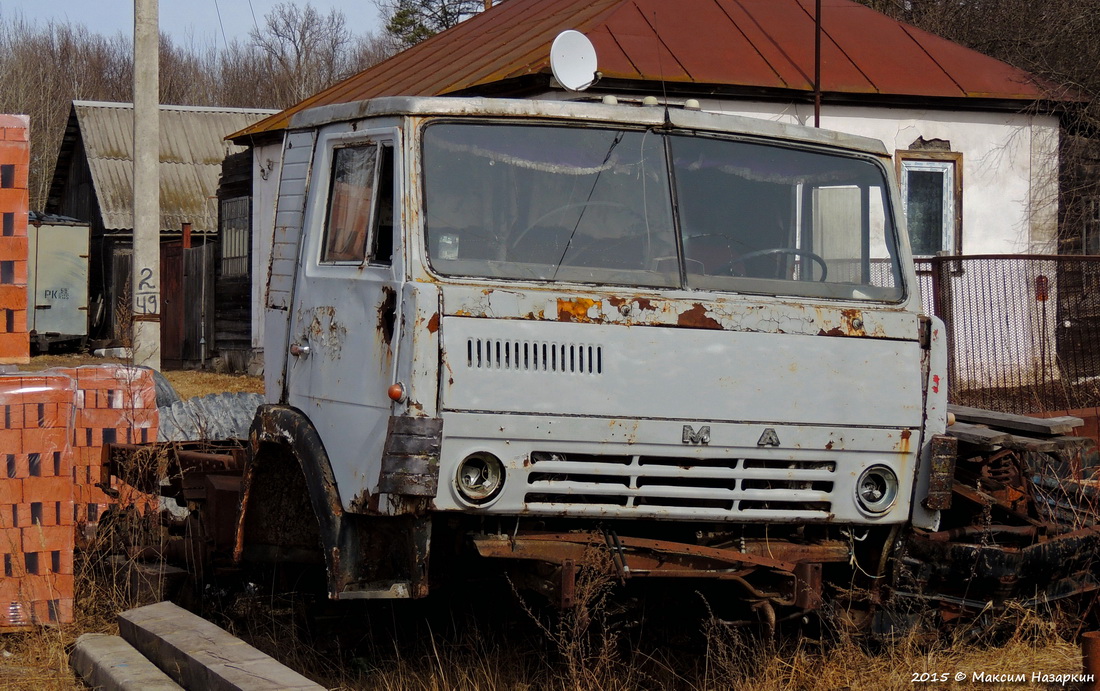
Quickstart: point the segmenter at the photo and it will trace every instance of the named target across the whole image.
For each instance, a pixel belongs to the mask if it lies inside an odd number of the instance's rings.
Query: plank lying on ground
[[[165,673],[119,636],[89,633],[79,636],[71,656],[71,666],[89,687],[106,691],[183,691],[181,686],[172,681]]]
[[[1084,422],[1081,418],[1066,416],[1047,418],[1041,418],[955,405],[948,405],[948,412],[954,414],[959,421],[983,424],[1002,429],[1050,435],[1059,435],[1071,433],[1074,428],[1083,426]]]
[[[323,690],[320,686],[230,634],[214,624],[169,602],[161,602],[120,613],[118,622],[121,636],[186,689],[210,691],[263,691],[279,689],[295,690],[300,689]]]

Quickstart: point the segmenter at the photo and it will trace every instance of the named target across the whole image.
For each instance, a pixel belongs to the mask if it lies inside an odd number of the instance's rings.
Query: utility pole
[[[161,363],[160,317],[161,305],[160,282],[160,206],[159,173],[159,39],[158,0],[134,0],[134,127],[133,206],[132,341],[134,363],[160,370]]]
[[[816,0],[815,7],[815,55],[814,78],[814,127],[820,127],[820,116],[822,91],[821,86],[821,36],[822,32],[821,19],[821,11],[822,5],[821,0]]]

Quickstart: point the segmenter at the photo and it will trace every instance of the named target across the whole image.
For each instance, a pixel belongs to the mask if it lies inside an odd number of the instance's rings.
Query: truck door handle
[[[296,357],[302,358],[307,357],[311,351],[309,344],[292,344],[290,347],[290,353]]]

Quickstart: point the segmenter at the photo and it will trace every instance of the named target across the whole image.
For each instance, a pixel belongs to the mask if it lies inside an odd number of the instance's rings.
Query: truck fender
[[[292,515],[278,514],[279,523],[306,527],[311,516],[294,514],[312,513],[316,523],[328,577],[330,596],[342,589],[343,584],[339,583],[341,543],[344,531],[344,510],[328,456],[318,432],[305,413],[291,406],[268,404],[258,408],[249,433],[249,454],[243,471],[241,501],[235,538],[234,559],[239,563],[244,559],[249,534],[260,530],[255,521],[261,520],[271,532],[277,531],[274,523],[270,525],[255,516],[270,516],[269,511],[289,511]],[[258,496],[272,494],[271,488],[286,488],[281,496]],[[303,483],[309,506],[300,495]],[[290,476],[300,470],[301,478]]]

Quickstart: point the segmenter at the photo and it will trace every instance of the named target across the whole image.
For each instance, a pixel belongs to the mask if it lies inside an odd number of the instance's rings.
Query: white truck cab
[[[831,572],[879,571],[887,543],[900,525],[936,526],[936,482],[930,483],[934,438],[945,430],[945,351],[937,321],[923,315],[889,155],[878,141],[821,130],[676,108],[471,98],[390,98],[311,109],[295,116],[286,138],[266,300],[267,400],[253,427],[237,554],[325,565],[331,597],[422,597],[438,579],[455,577],[467,558],[540,565],[568,606],[574,571],[594,545],[609,552],[618,577],[697,578],[726,582],[749,600],[806,609],[816,606]]]

